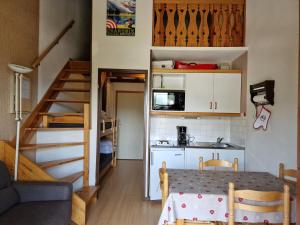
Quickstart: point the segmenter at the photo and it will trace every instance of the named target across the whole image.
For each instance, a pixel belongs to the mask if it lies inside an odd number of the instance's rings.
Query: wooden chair
[[[209,160],[205,162],[203,162],[203,157],[200,157],[199,160],[199,167],[200,171],[202,171],[207,167],[218,167],[231,168],[236,172],[238,172],[238,159],[236,158],[234,159],[234,163],[228,162],[230,161],[220,160]]]
[[[228,203],[229,207],[229,220],[228,225],[234,225],[235,219],[235,214],[234,216],[235,209],[238,209],[246,211],[261,213],[279,212],[283,212],[283,225],[289,225],[290,219],[290,200],[289,185],[284,185],[284,193],[278,192],[267,192],[248,190],[235,190],[235,187],[233,183],[229,183]],[[238,198],[241,198],[245,200],[248,200],[260,202],[268,202],[281,201],[277,205],[265,206],[241,203],[234,201]]]
[[[285,167],[283,163],[280,163],[279,166],[279,178],[285,181],[295,183],[297,178],[297,171],[293,169],[285,169]]]
[[[162,195],[162,208],[163,208],[168,196],[168,175],[166,167],[166,163],[167,162],[163,161],[162,166],[163,167],[159,169],[160,185],[160,187]]]

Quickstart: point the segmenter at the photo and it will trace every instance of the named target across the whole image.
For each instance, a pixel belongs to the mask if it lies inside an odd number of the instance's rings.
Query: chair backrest
[[[285,167],[283,163],[280,163],[279,166],[279,178],[286,181],[291,182],[296,182],[297,176],[297,171],[293,169],[285,169]]]
[[[283,225],[289,225],[290,217],[290,199],[289,186],[284,184],[284,192],[268,192],[248,190],[235,190],[235,187],[233,183],[229,183],[228,201],[229,211],[229,220],[228,225],[234,225],[235,217],[234,213],[236,209],[253,212],[260,213],[283,212]],[[254,205],[251,201],[251,205],[246,203],[236,202],[236,199],[240,199],[238,198],[242,198],[244,202],[248,200],[256,202],[279,202],[278,204],[262,206],[263,205]]]
[[[162,208],[163,208],[168,196],[168,187],[169,189],[168,180],[168,175],[166,167],[166,163],[167,162],[163,161],[162,166],[163,167],[159,169],[160,185],[160,187],[162,195]]]
[[[238,159],[236,158],[234,159],[234,163],[228,162],[230,161],[220,160],[209,160],[205,162],[203,161],[203,157],[200,157],[199,160],[199,167],[200,171],[202,171],[207,167],[217,167],[232,168],[236,173],[238,170]]]

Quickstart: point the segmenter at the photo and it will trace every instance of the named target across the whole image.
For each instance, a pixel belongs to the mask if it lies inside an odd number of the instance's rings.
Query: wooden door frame
[[[108,73],[113,72],[111,73],[130,74],[145,74],[145,82],[144,97],[145,101],[147,97],[147,85],[149,81],[148,72],[148,70],[141,70],[121,69],[100,68],[98,70],[98,103],[97,116],[98,120],[97,125],[97,144],[96,151],[97,149],[96,160],[96,184],[99,184],[100,180],[99,178],[100,172],[99,168],[100,158],[100,146],[98,142],[99,142],[101,135],[101,123],[102,97],[102,89],[101,84],[104,76]],[[147,111],[145,109],[144,114],[145,119],[146,117]],[[146,148],[147,144],[148,143],[144,143],[144,147]],[[145,122],[145,127],[146,125],[146,120]],[[145,180],[144,177],[143,180]],[[146,131],[146,126],[145,129]],[[145,141],[147,140],[146,138]]]
[[[121,91],[116,91],[115,100],[115,117],[117,120],[117,110],[118,112],[117,108],[118,100],[118,95],[123,93],[124,95],[124,93],[133,94],[137,93],[144,94],[144,104],[145,102],[145,90],[143,91],[125,91],[119,90]],[[143,160],[142,158],[143,164],[145,159],[145,158],[143,154]],[[145,109],[144,111],[144,116],[145,114]],[[119,129],[118,129],[119,131],[121,130]],[[146,85],[145,83],[144,85]],[[143,153],[144,155],[144,152]]]

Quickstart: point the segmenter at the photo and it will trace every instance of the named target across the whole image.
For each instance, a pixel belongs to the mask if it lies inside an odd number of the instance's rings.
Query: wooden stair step
[[[44,116],[44,115],[46,116],[59,117],[70,116],[74,116],[83,117],[84,115],[84,113],[76,113],[60,112],[43,112],[39,113],[39,115]]]
[[[59,79],[64,82],[81,83],[90,83],[91,81],[91,79],[74,79],[68,78],[70,79]]]
[[[67,64],[69,64],[69,68],[72,69],[90,69],[91,67],[91,62],[86,60],[85,61],[81,60],[72,60]]]
[[[79,74],[86,75],[90,75],[91,71],[88,69],[66,69],[65,71],[69,73]]]
[[[51,143],[35,144],[29,144],[21,146],[20,149],[21,151],[32,150],[47,148],[59,148],[63,147],[78,146],[83,145],[86,143],[84,142],[71,142],[69,143]]]
[[[83,128],[25,128],[25,131],[79,131],[83,130],[82,131],[86,129]]]
[[[65,177],[59,179],[59,181],[64,182],[73,183],[79,179],[79,178],[83,176],[84,172],[82,171],[75,173]]]
[[[43,169],[45,169],[58,166],[63,165],[65,164],[74,162],[79,161],[84,159],[84,157],[73,157],[75,158],[71,158],[59,160],[48,161],[40,163],[37,164]]]
[[[90,88],[82,89],[84,88],[55,88],[52,90],[62,92],[90,92]]]
[[[90,186],[88,187],[84,187],[80,189],[77,192],[76,190],[76,194],[87,204],[85,205],[89,205],[90,204],[92,200],[97,198],[98,190],[99,190],[99,186]]]
[[[88,100],[70,100],[54,99],[48,99],[44,100],[47,102],[60,103],[80,103],[87,104],[91,102]]]

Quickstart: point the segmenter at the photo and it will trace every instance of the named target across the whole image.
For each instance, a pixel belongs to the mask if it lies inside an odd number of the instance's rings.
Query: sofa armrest
[[[19,195],[20,197],[20,202],[23,203],[27,202],[44,201],[71,201],[73,188],[72,184],[59,182],[14,182],[13,186]]]

